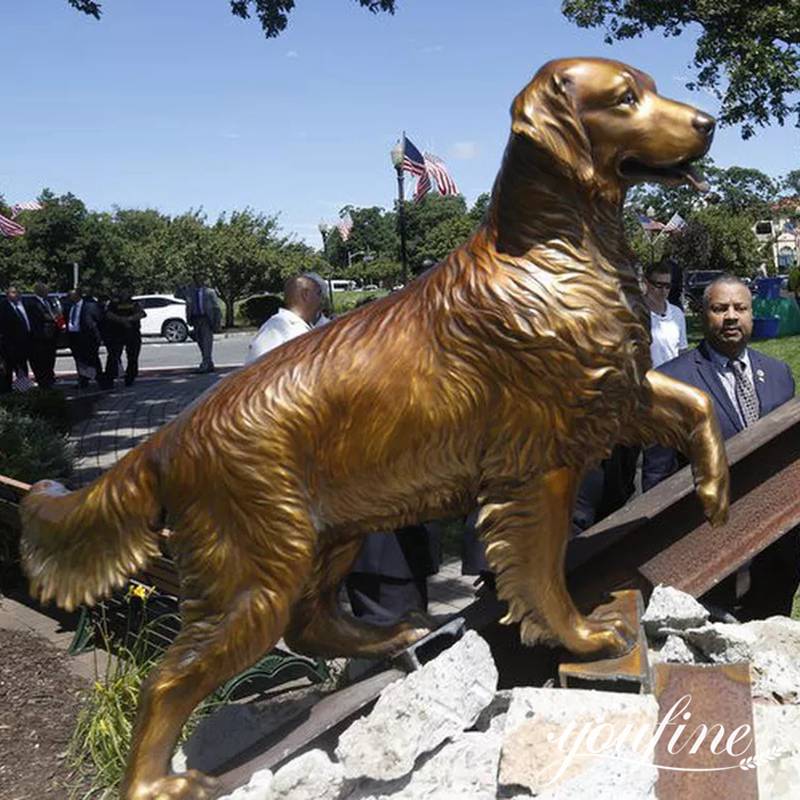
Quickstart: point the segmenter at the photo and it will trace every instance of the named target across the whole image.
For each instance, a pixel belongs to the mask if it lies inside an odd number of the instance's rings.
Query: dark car
[[[56,341],[56,345],[58,350],[68,349],[68,334],[65,315],[62,303],[62,299],[67,298],[67,293],[49,293],[47,297],[55,318],[58,331]],[[33,293],[22,293],[21,297],[27,306],[35,296]]]
[[[704,291],[708,285],[724,274],[721,270],[701,270],[699,271],[690,271],[685,274],[684,283],[685,296],[690,310],[698,313],[702,308],[702,300]]]

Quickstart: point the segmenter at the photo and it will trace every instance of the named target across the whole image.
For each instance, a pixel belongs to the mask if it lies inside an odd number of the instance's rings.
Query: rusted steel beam
[[[695,497],[690,473],[687,467],[571,542],[568,563],[569,580],[577,599],[587,603],[595,602],[604,592],[625,588],[640,588],[647,596],[655,584],[666,583],[696,596],[702,595],[770,544],[800,524],[800,399],[794,399],[728,442],[727,450],[731,473],[731,511],[729,523],[719,528],[712,528],[703,518],[699,503]]]

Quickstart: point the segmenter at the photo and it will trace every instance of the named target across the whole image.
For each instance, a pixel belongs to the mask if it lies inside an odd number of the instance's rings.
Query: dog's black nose
[[[710,137],[713,133],[715,128],[715,119],[707,114],[699,112],[693,117],[693,127],[705,135]]]

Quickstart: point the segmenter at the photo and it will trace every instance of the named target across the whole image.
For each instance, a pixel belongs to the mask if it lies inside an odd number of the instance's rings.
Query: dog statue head
[[[709,188],[691,167],[692,163],[707,152],[712,141],[715,124],[714,118],[691,106],[660,96],[652,79],[641,71],[616,61],[596,58],[571,58],[547,62],[514,100],[512,106],[512,137],[524,137],[549,165],[549,170],[558,169],[562,174],[614,202],[619,202],[629,187],[635,183],[651,181],[671,184],[690,183],[701,192]]]

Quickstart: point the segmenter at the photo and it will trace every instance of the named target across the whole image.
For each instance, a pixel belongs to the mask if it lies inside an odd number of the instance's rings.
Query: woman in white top
[[[650,312],[651,330],[651,354],[653,366],[656,367],[676,357],[688,347],[685,316],[682,310],[667,301],[671,284],[671,274],[669,268],[661,264],[651,264],[645,271],[644,298]]]

